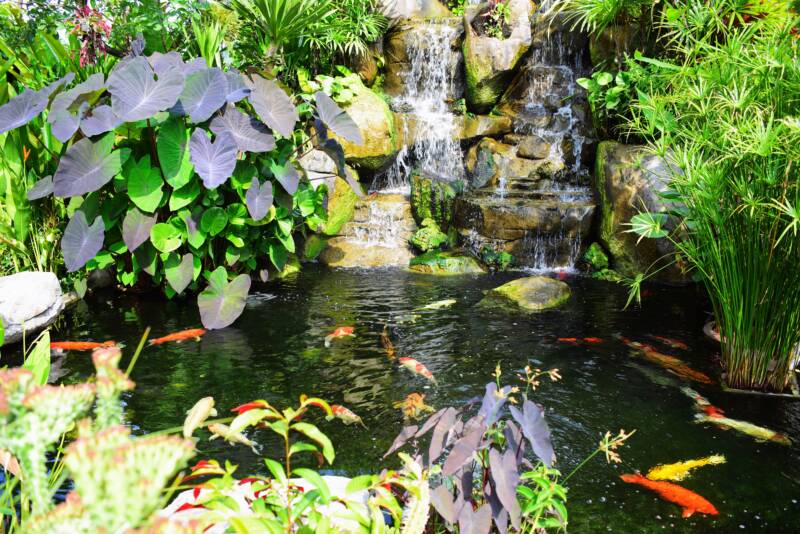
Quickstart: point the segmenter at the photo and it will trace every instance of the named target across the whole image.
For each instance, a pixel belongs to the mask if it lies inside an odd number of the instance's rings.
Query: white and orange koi
[[[425,395],[418,393],[410,393],[404,400],[396,402],[392,405],[403,412],[404,418],[408,421],[419,419],[423,415],[427,413],[431,413],[435,411],[434,407],[429,406],[424,403]]]
[[[346,425],[359,424],[365,428],[367,428],[363,422],[362,418],[344,406],[334,404],[330,406],[333,415],[326,417],[327,421],[335,418],[341,420]]]
[[[439,385],[438,384],[434,376],[427,368],[427,367],[415,359],[408,357],[400,357],[399,360],[400,365],[413,373],[424,377],[435,385]]]
[[[188,411],[182,429],[184,438],[190,438],[195,430],[199,427],[211,416],[216,416],[218,411],[214,408],[215,402],[213,397],[209,396],[201,399]]]
[[[339,327],[334,330],[334,332],[325,337],[324,343],[325,347],[330,347],[333,339],[345,337],[355,337],[354,331],[354,327],[350,326],[343,327]]]
[[[251,448],[255,454],[260,454],[256,448],[256,443],[246,437],[240,432],[234,432],[229,426],[219,423],[214,423],[207,426],[207,429],[213,434],[208,440],[213,440],[218,437],[231,444],[241,444]]]

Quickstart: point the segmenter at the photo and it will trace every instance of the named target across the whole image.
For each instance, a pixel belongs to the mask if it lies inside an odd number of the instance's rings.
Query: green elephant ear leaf
[[[212,236],[216,236],[224,229],[228,222],[228,217],[226,211],[219,207],[212,207],[204,212],[200,222],[200,226],[202,231]]]
[[[173,117],[164,123],[160,128],[157,140],[157,151],[160,163],[167,183],[175,189],[181,188],[188,184],[192,178],[194,169],[190,159],[188,142],[190,137],[188,131],[181,118]]]
[[[150,166],[150,160],[149,156],[145,156],[134,165],[130,169],[128,173],[128,195],[136,206],[144,212],[151,213],[155,211],[161,203],[164,195],[163,188],[164,183],[161,177],[159,170]]]
[[[166,279],[170,286],[177,294],[181,294],[189,285],[193,281],[194,267],[194,257],[191,253],[187,253],[181,258],[174,254],[170,254],[164,265]]]
[[[198,305],[202,323],[206,329],[220,329],[229,326],[241,315],[244,310],[251,283],[249,275],[245,274],[240,275],[228,283],[227,273],[224,267],[219,267],[210,275],[208,287],[198,295]]]
[[[169,204],[170,211],[178,211],[192,203],[197,198],[201,192],[200,183],[196,180],[190,180],[189,183],[178,189],[174,190],[170,197]]]
[[[157,223],[152,228],[150,234],[150,240],[153,245],[158,251],[166,253],[171,252],[180,247],[182,243],[180,230],[171,224],[165,223]]]

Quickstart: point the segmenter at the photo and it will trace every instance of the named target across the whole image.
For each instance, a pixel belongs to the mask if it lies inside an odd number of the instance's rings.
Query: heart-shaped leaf
[[[24,92],[11,99],[9,102],[0,107],[0,134],[17,128],[26,124],[42,113],[48,102],[48,97],[39,92],[26,89]]]
[[[65,108],[63,109],[53,109],[48,116],[47,120],[51,125],[51,130],[54,137],[63,143],[69,140],[78,130],[81,120],[80,115],[72,113]]]
[[[97,73],[88,77],[85,81],[78,84],[72,88],[59,94],[54,98],[51,106],[51,110],[68,109],[75,104],[77,100],[81,97],[104,89],[104,75],[101,73]]]
[[[133,252],[143,243],[149,239],[152,227],[156,224],[157,216],[148,216],[142,213],[139,209],[131,208],[126,214],[122,224],[122,238],[129,252]]]
[[[95,142],[85,138],[72,145],[60,159],[58,168],[53,178],[53,191],[55,196],[64,198],[77,196],[99,190],[121,171],[121,151],[112,151],[114,139],[112,135],[107,135]]]
[[[340,137],[359,145],[363,144],[363,140],[360,129],[352,118],[333,101],[328,95],[321,91],[315,94],[316,107],[317,115],[324,124]]]
[[[189,133],[182,120],[177,118],[173,117],[160,126],[157,138],[157,151],[162,170],[166,180],[175,190],[184,186],[192,179],[193,166],[190,160],[189,149]]]
[[[198,295],[198,305],[202,323],[206,329],[219,329],[227,327],[235,321],[244,310],[251,283],[250,277],[246,274],[241,274],[232,281],[228,282],[227,273],[224,267],[219,267],[210,275],[208,287]]]
[[[170,108],[174,106],[184,87],[184,78],[183,73],[177,70],[167,70],[160,74],[156,80],[154,70],[144,57],[139,56],[126,61],[123,65],[115,69],[108,77],[107,87],[111,97],[112,109],[116,115],[126,122],[131,122],[150,118],[156,113]]]
[[[296,192],[299,184],[300,175],[296,168],[290,163],[285,164],[287,165],[280,165],[273,161],[270,164],[270,170],[274,176],[287,192],[292,195]]]
[[[199,196],[201,189],[198,180],[191,180],[189,183],[182,187],[173,191],[169,200],[169,209],[174,212],[179,210],[193,202]]]
[[[519,530],[521,509],[517,500],[516,490],[520,479],[515,455],[515,451],[507,449],[502,455],[496,448],[490,448],[489,455],[489,462],[491,475],[497,495],[504,508],[508,511],[511,522],[515,529]]]
[[[163,185],[164,183],[159,170],[150,166],[150,160],[149,156],[145,156],[134,165],[130,169],[127,174],[128,182],[128,195],[136,206],[144,212],[151,213],[157,209],[163,200]]]
[[[228,81],[224,73],[216,68],[209,68],[192,73],[186,76],[184,88],[177,102],[176,109],[179,114],[188,114],[193,123],[205,122],[215,112],[225,104],[228,92]]]
[[[171,252],[180,247],[182,243],[180,230],[171,224],[165,223],[157,223],[151,228],[150,235],[150,241],[157,250],[161,252]]]
[[[81,268],[98,254],[103,247],[105,234],[105,229],[101,216],[96,217],[92,225],[88,225],[85,214],[81,211],[76,211],[65,229],[61,244],[65,264],[69,273]]]
[[[113,112],[110,106],[106,105],[101,105],[91,110],[91,114],[84,117],[81,121],[80,128],[84,135],[91,137],[108,132],[116,128],[123,123]]]
[[[91,76],[85,81],[68,90],[57,95],[54,99],[47,120],[51,124],[53,134],[59,141],[65,142],[72,137],[77,130],[89,106],[88,99],[84,96],[104,90],[104,76],[101,72]]]
[[[516,407],[512,406],[509,408],[513,418],[520,426],[524,435],[529,441],[535,454],[549,468],[555,460],[555,455],[550,438],[550,430],[544,418],[544,410],[531,401],[526,400],[523,404],[521,413]]]
[[[226,108],[225,113],[214,118],[210,125],[211,131],[218,135],[227,132],[233,136],[239,151],[256,153],[267,152],[275,148],[275,142],[266,125],[251,117],[237,110],[234,106],[229,104]]]
[[[198,175],[202,178],[204,186],[209,189],[214,189],[225,182],[232,175],[236,165],[237,145],[230,133],[224,132],[216,136],[216,140],[212,143],[204,130],[198,128],[193,133],[190,140],[190,159],[193,164]]]
[[[135,260],[139,267],[146,273],[152,276],[156,275],[158,264],[158,257],[157,252],[153,245],[149,242],[147,242],[138,247],[133,254]]]
[[[245,84],[244,79],[240,73],[234,69],[224,72],[228,83],[227,94],[226,100],[230,103],[235,103],[247,97],[251,91]]]
[[[194,59],[190,60],[184,64],[183,68],[183,72],[184,76],[188,76],[194,73],[208,69],[208,66],[204,58],[199,57]]]
[[[27,197],[29,201],[40,199],[52,194],[53,190],[53,181],[51,176],[46,176],[35,183],[34,186],[29,189],[27,193]]]
[[[200,227],[202,231],[212,236],[216,236],[224,229],[228,222],[227,212],[223,209],[219,207],[212,207],[203,213],[200,223]]]
[[[156,74],[160,76],[171,71],[176,71],[183,72],[184,68],[184,63],[179,52],[172,51],[165,54],[160,52],[153,52],[147,59],[151,67]]]
[[[246,194],[246,201],[248,212],[253,220],[258,221],[264,218],[267,214],[273,202],[273,195],[272,184],[268,181],[260,185],[258,178],[254,177]]]
[[[197,249],[201,247],[205,241],[207,236],[207,233],[201,229],[200,218],[199,216],[191,214],[188,210],[184,210],[181,214],[179,214],[185,225],[187,230],[188,241],[189,245]]]
[[[177,294],[181,294],[189,285],[192,281],[194,268],[194,256],[190,253],[186,253],[179,261],[177,255],[171,254],[164,264],[166,279],[170,286]]]
[[[249,100],[259,117],[270,127],[284,137],[290,137],[299,116],[297,111],[288,95],[274,82],[257,75],[245,82],[251,90]]]

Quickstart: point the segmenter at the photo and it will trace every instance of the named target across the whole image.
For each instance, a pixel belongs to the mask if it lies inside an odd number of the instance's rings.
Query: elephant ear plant
[[[280,272],[295,249],[295,232],[314,231],[326,216],[324,205],[325,187],[309,184],[295,162],[310,143],[334,156],[340,174],[361,192],[345,165],[343,149],[337,140],[328,136],[328,128],[340,137],[361,144],[361,135],[353,120],[321,91],[296,108],[294,99],[274,82],[255,74],[249,76],[209,67],[201,57],[185,62],[177,52],[146,56],[132,54],[119,61],[106,77],[101,72],[73,85],[73,73],[38,91],[25,90],[0,108],[0,136],[47,113],[43,136],[54,137],[52,173],[40,179],[27,194],[32,201],[52,195],[63,200],[70,218],[60,244],[68,272],[114,267],[121,286],[141,286],[145,274],[170,297],[207,286],[198,297],[202,321],[207,328],[222,328],[232,323],[243,310],[252,271],[265,277],[269,263]],[[313,123],[314,136],[309,136],[301,126]]]

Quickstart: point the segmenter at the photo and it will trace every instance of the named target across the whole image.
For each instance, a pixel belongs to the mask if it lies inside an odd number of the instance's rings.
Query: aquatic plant
[[[53,169],[29,190],[28,198],[35,200],[52,195],[69,203],[71,215],[60,243],[68,272],[114,267],[120,285],[137,286],[145,273],[170,296],[200,289],[204,278],[209,283],[198,299],[203,321],[207,328],[222,328],[232,323],[242,311],[250,283],[250,272],[260,271],[265,278],[267,260],[280,272],[295,249],[294,233],[304,228],[313,231],[326,217],[322,204],[326,191],[304,180],[294,161],[312,143],[333,156],[339,173],[357,186],[345,168],[343,150],[338,141],[328,135],[328,131],[354,142],[362,143],[360,131],[346,113],[321,91],[304,104],[303,118],[314,121],[314,137],[295,130],[301,117],[291,98],[272,80],[209,67],[201,57],[186,63],[177,53],[140,56],[135,49],[106,76],[99,72],[67,89],[74,77],[73,73],[37,91],[25,90],[0,108],[0,132],[13,139],[13,130],[24,127],[46,110],[49,128],[62,154],[48,162],[41,172]]]
[[[630,127],[649,140],[654,151],[669,161],[672,189],[663,195],[673,208],[667,213],[643,213],[633,218],[630,231],[645,237],[670,239],[681,255],[689,260],[708,291],[722,338],[722,357],[727,385],[737,388],[784,391],[792,375],[794,349],[800,340],[800,277],[795,275],[800,257],[800,188],[795,167],[800,155],[800,110],[796,96],[800,90],[800,71],[796,59],[798,43],[794,33],[799,21],[786,3],[774,3],[775,9],[732,1],[718,2],[716,10],[709,10],[703,1],[688,0],[670,3],[662,19],[668,59],[636,58],[653,69],[647,84],[639,84]],[[634,293],[643,278],[633,284]]]

